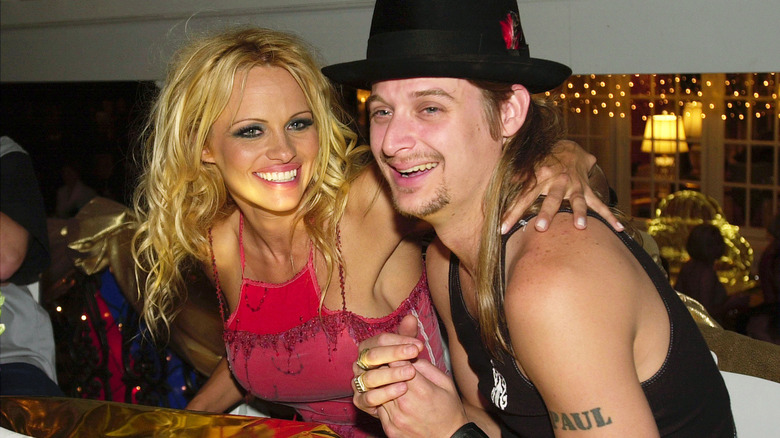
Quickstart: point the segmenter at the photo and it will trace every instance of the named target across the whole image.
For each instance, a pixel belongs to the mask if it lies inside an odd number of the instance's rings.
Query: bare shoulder
[[[389,196],[386,192],[380,171],[376,165],[372,163],[365,168],[350,185],[348,201],[347,205],[348,211],[352,211],[359,214],[369,214],[373,208],[383,208],[387,207],[392,208]]]
[[[211,239],[213,248],[216,249],[231,245],[238,245],[238,233],[240,212],[236,209],[235,211],[226,217],[212,224],[211,229]]]
[[[240,276],[240,252],[238,236],[239,211],[237,210],[225,218],[213,224],[210,231],[211,253],[212,258],[200,261],[203,268],[212,281],[214,281],[214,263],[215,263],[222,282],[232,276],[231,272],[236,271]]]
[[[524,236],[512,236],[507,269],[508,281],[505,298],[505,311],[511,344],[519,367],[540,392],[555,424],[555,419],[571,412],[596,411],[615,421],[609,430],[616,436],[635,436],[637,430],[654,430],[653,417],[639,382],[655,373],[662,364],[668,348],[668,332],[664,333],[663,305],[645,271],[619,238],[600,221],[591,221],[586,230],[575,230],[568,215],[559,214],[553,219],[550,229],[544,233],[526,231]],[[642,334],[655,333],[641,341]]]
[[[558,315],[550,321],[568,321],[609,316],[613,312],[615,318],[631,318],[635,307],[631,291],[644,286],[644,282],[649,281],[644,271],[625,246],[605,224],[592,220],[586,230],[577,230],[571,224],[571,218],[565,214],[559,214],[554,217],[550,228],[544,233],[533,232],[531,223],[526,231],[519,231],[513,235],[507,248],[507,288],[505,297],[508,316],[513,305],[523,310],[522,315]],[[524,319],[529,323],[533,322],[533,317]]]
[[[367,230],[374,227],[385,231],[382,235],[393,236],[405,236],[413,232],[418,220],[401,216],[393,207],[392,198],[389,189],[378,168],[374,163],[365,168],[362,172],[352,183],[350,187],[345,214],[348,220],[353,220],[360,225],[360,229]],[[382,237],[375,234],[374,237]]]

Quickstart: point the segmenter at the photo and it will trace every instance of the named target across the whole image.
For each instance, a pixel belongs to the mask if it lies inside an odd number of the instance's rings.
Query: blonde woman
[[[357,146],[355,134],[346,127],[328,80],[323,76],[305,44],[291,35],[267,29],[230,30],[192,42],[175,56],[146,128],[145,168],[134,201],[139,224],[133,247],[140,274],[145,276],[143,316],[153,336],[162,339],[187,294],[182,272],[189,266],[199,267],[209,273],[219,295],[227,354],[189,405],[190,409],[223,412],[241,400],[245,393],[294,407],[302,420],[326,423],[346,437],[381,433],[380,423],[352,406],[351,368],[359,342],[378,333],[394,330],[405,315],[414,314],[426,349],[423,355],[443,371],[442,344],[436,316],[431,304],[419,241],[412,239],[419,222],[396,214],[367,148]],[[548,178],[562,183],[550,189],[558,199],[571,190],[566,178]],[[582,151],[564,151],[562,155],[582,161]]]

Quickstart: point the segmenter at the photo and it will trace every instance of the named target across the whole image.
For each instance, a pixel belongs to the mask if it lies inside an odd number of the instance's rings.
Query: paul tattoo
[[[552,424],[553,430],[590,430],[595,424],[595,427],[603,427],[612,423],[611,417],[604,418],[601,412],[601,408],[595,408],[588,411],[584,411],[580,413],[558,413],[550,411],[549,413]]]

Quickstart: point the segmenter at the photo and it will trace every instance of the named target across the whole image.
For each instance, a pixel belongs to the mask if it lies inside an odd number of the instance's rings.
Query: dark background
[[[0,83],[0,135],[10,136],[30,154],[46,203],[47,214],[53,215],[57,188],[62,185],[61,168],[66,164],[73,166],[81,173],[83,181],[103,196],[128,205],[135,185],[136,172],[135,157],[138,153],[139,138],[144,116],[148,111],[157,90],[153,82],[120,82],[38,83]]]

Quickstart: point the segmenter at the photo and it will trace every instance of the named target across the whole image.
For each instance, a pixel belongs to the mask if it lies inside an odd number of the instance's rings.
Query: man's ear
[[[518,132],[523,125],[525,121],[531,101],[531,96],[527,89],[523,86],[519,84],[512,85],[512,95],[501,104],[501,111],[502,137],[512,137]]]
[[[201,161],[207,163],[215,163],[215,160],[213,155],[208,145],[204,145],[201,156]]]

